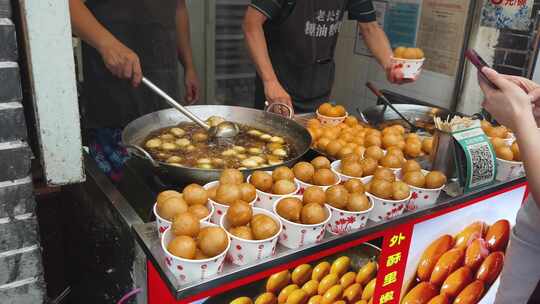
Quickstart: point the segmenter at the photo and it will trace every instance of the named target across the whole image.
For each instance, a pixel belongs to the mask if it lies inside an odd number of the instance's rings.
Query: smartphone
[[[483,67],[489,67],[487,63],[480,56],[475,50],[471,49],[470,49],[465,52],[465,56],[478,70],[480,74],[480,78],[494,89],[497,89],[497,86],[490,81],[487,77],[482,70]]]

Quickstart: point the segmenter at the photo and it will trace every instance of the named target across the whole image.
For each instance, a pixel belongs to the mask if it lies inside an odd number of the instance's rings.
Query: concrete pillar
[[[43,303],[45,298],[45,287],[41,257],[38,224],[35,213],[35,201],[33,195],[33,187],[30,175],[30,160],[32,156],[31,150],[26,142],[27,136],[26,127],[23,110],[19,67],[17,63],[18,57],[16,34],[15,27],[11,20],[11,5],[10,0],[0,0],[0,271],[0,302],[4,304],[30,304]]]

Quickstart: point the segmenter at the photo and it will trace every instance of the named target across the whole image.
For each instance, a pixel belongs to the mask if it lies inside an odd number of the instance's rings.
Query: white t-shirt
[[[512,231],[509,246],[506,252],[504,267],[501,276],[501,281],[494,304],[526,304],[534,291],[540,279],[540,209],[530,194],[527,201],[517,214],[516,223]]]

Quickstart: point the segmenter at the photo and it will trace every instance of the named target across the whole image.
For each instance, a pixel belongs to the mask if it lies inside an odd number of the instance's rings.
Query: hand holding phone
[[[478,69],[480,76],[481,79],[491,87],[495,89],[498,89],[496,85],[492,82],[487,77],[482,70],[483,67],[489,67],[488,65],[480,56],[475,50],[471,49],[470,49],[465,52],[465,57]]]

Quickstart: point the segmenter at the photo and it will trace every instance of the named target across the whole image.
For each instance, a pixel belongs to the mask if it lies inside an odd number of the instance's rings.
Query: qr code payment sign
[[[489,144],[486,142],[479,143],[467,146],[467,148],[471,157],[470,160],[471,163],[469,164],[471,169],[470,180],[470,187],[472,188],[488,183],[492,182],[495,176],[495,163],[490,148]]]

